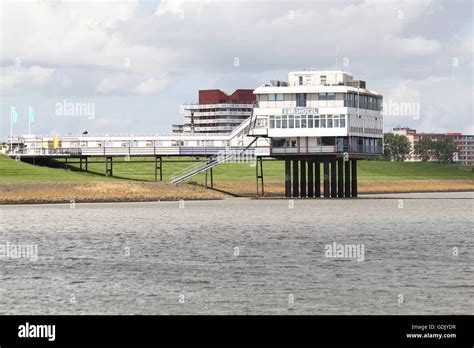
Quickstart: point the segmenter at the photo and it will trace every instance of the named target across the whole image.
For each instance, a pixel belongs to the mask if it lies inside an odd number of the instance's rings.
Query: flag
[[[17,123],[18,119],[18,113],[16,109],[16,107],[12,106],[11,107],[11,119],[12,123]]]
[[[35,113],[33,107],[29,106],[29,122],[30,124],[34,124],[35,120]]]

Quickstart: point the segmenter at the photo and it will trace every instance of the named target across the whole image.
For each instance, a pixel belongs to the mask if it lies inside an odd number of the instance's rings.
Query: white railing
[[[204,116],[212,116],[231,115],[236,115],[247,116],[247,118],[250,114],[250,111],[207,111],[203,112],[194,112],[193,116],[197,117]],[[185,118],[191,118],[191,115],[185,115]]]
[[[246,118],[237,119],[217,118],[215,119],[196,119],[194,120],[194,124],[198,124],[221,123],[239,123],[239,124],[245,120]]]
[[[253,108],[253,103],[247,104],[231,104],[227,103],[213,104],[207,104],[191,103],[187,103],[182,105],[182,106],[185,110],[188,109],[204,109],[225,108]]]

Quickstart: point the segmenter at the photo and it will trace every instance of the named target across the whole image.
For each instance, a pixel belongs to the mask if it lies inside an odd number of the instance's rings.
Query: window
[[[289,115],[288,117],[289,121],[288,119],[289,128],[294,128],[294,115]]]
[[[295,115],[295,128],[300,128],[300,117],[299,115]]]
[[[320,118],[320,127],[322,128],[326,128],[326,117],[325,115],[321,115]]]
[[[276,116],[276,122],[275,124],[276,128],[281,128],[281,116]]]
[[[275,116],[271,116],[269,117],[270,121],[269,124],[270,122],[270,127],[268,128],[275,128]]]
[[[298,77],[299,81],[299,85],[303,85],[303,76],[300,76]]]
[[[318,96],[319,100],[327,100],[327,94],[325,93],[319,93]]]
[[[333,124],[334,128],[339,128],[339,115],[335,115],[333,119]]]
[[[340,125],[339,123],[340,128],[345,128],[345,115],[340,115]]]
[[[335,93],[327,93],[327,100],[335,100]]]
[[[296,96],[296,106],[299,107],[306,107],[306,93],[297,93]]]
[[[327,128],[333,128],[333,116],[331,115],[327,115]]]
[[[308,128],[313,128],[313,115],[308,115]]]
[[[318,115],[314,115],[314,128],[319,128],[320,126],[320,116]]]
[[[271,101],[283,101],[284,99],[284,97],[283,93],[276,93],[278,94],[273,93],[268,95],[268,100]]]
[[[307,122],[306,115],[301,115],[301,128],[307,128]]]
[[[325,85],[326,83],[326,77],[327,79],[326,75],[321,75],[320,77],[320,81],[321,85]]]
[[[283,115],[282,118],[282,128],[288,128],[288,124],[287,126],[288,122],[287,115]]]

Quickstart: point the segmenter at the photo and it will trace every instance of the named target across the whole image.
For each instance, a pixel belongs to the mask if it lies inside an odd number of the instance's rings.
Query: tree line
[[[422,162],[432,161],[436,161],[443,164],[452,163],[454,154],[458,151],[457,145],[452,137],[448,137],[440,138],[436,140],[432,140],[431,137],[422,136],[415,145],[413,151],[414,154],[419,156]],[[390,133],[386,133],[384,136],[384,152],[383,157],[386,160],[403,161],[410,157],[411,148],[409,140],[405,135],[401,135]]]

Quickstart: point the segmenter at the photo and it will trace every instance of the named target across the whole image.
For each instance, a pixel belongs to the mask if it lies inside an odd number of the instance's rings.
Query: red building
[[[219,133],[217,134],[229,133],[250,116],[252,111],[255,100],[255,96],[252,89],[237,89],[231,95],[225,92],[217,89],[211,90],[199,90],[199,103],[184,104],[182,107],[185,119],[184,125],[173,125],[173,132],[177,133],[181,132],[186,133]]]

